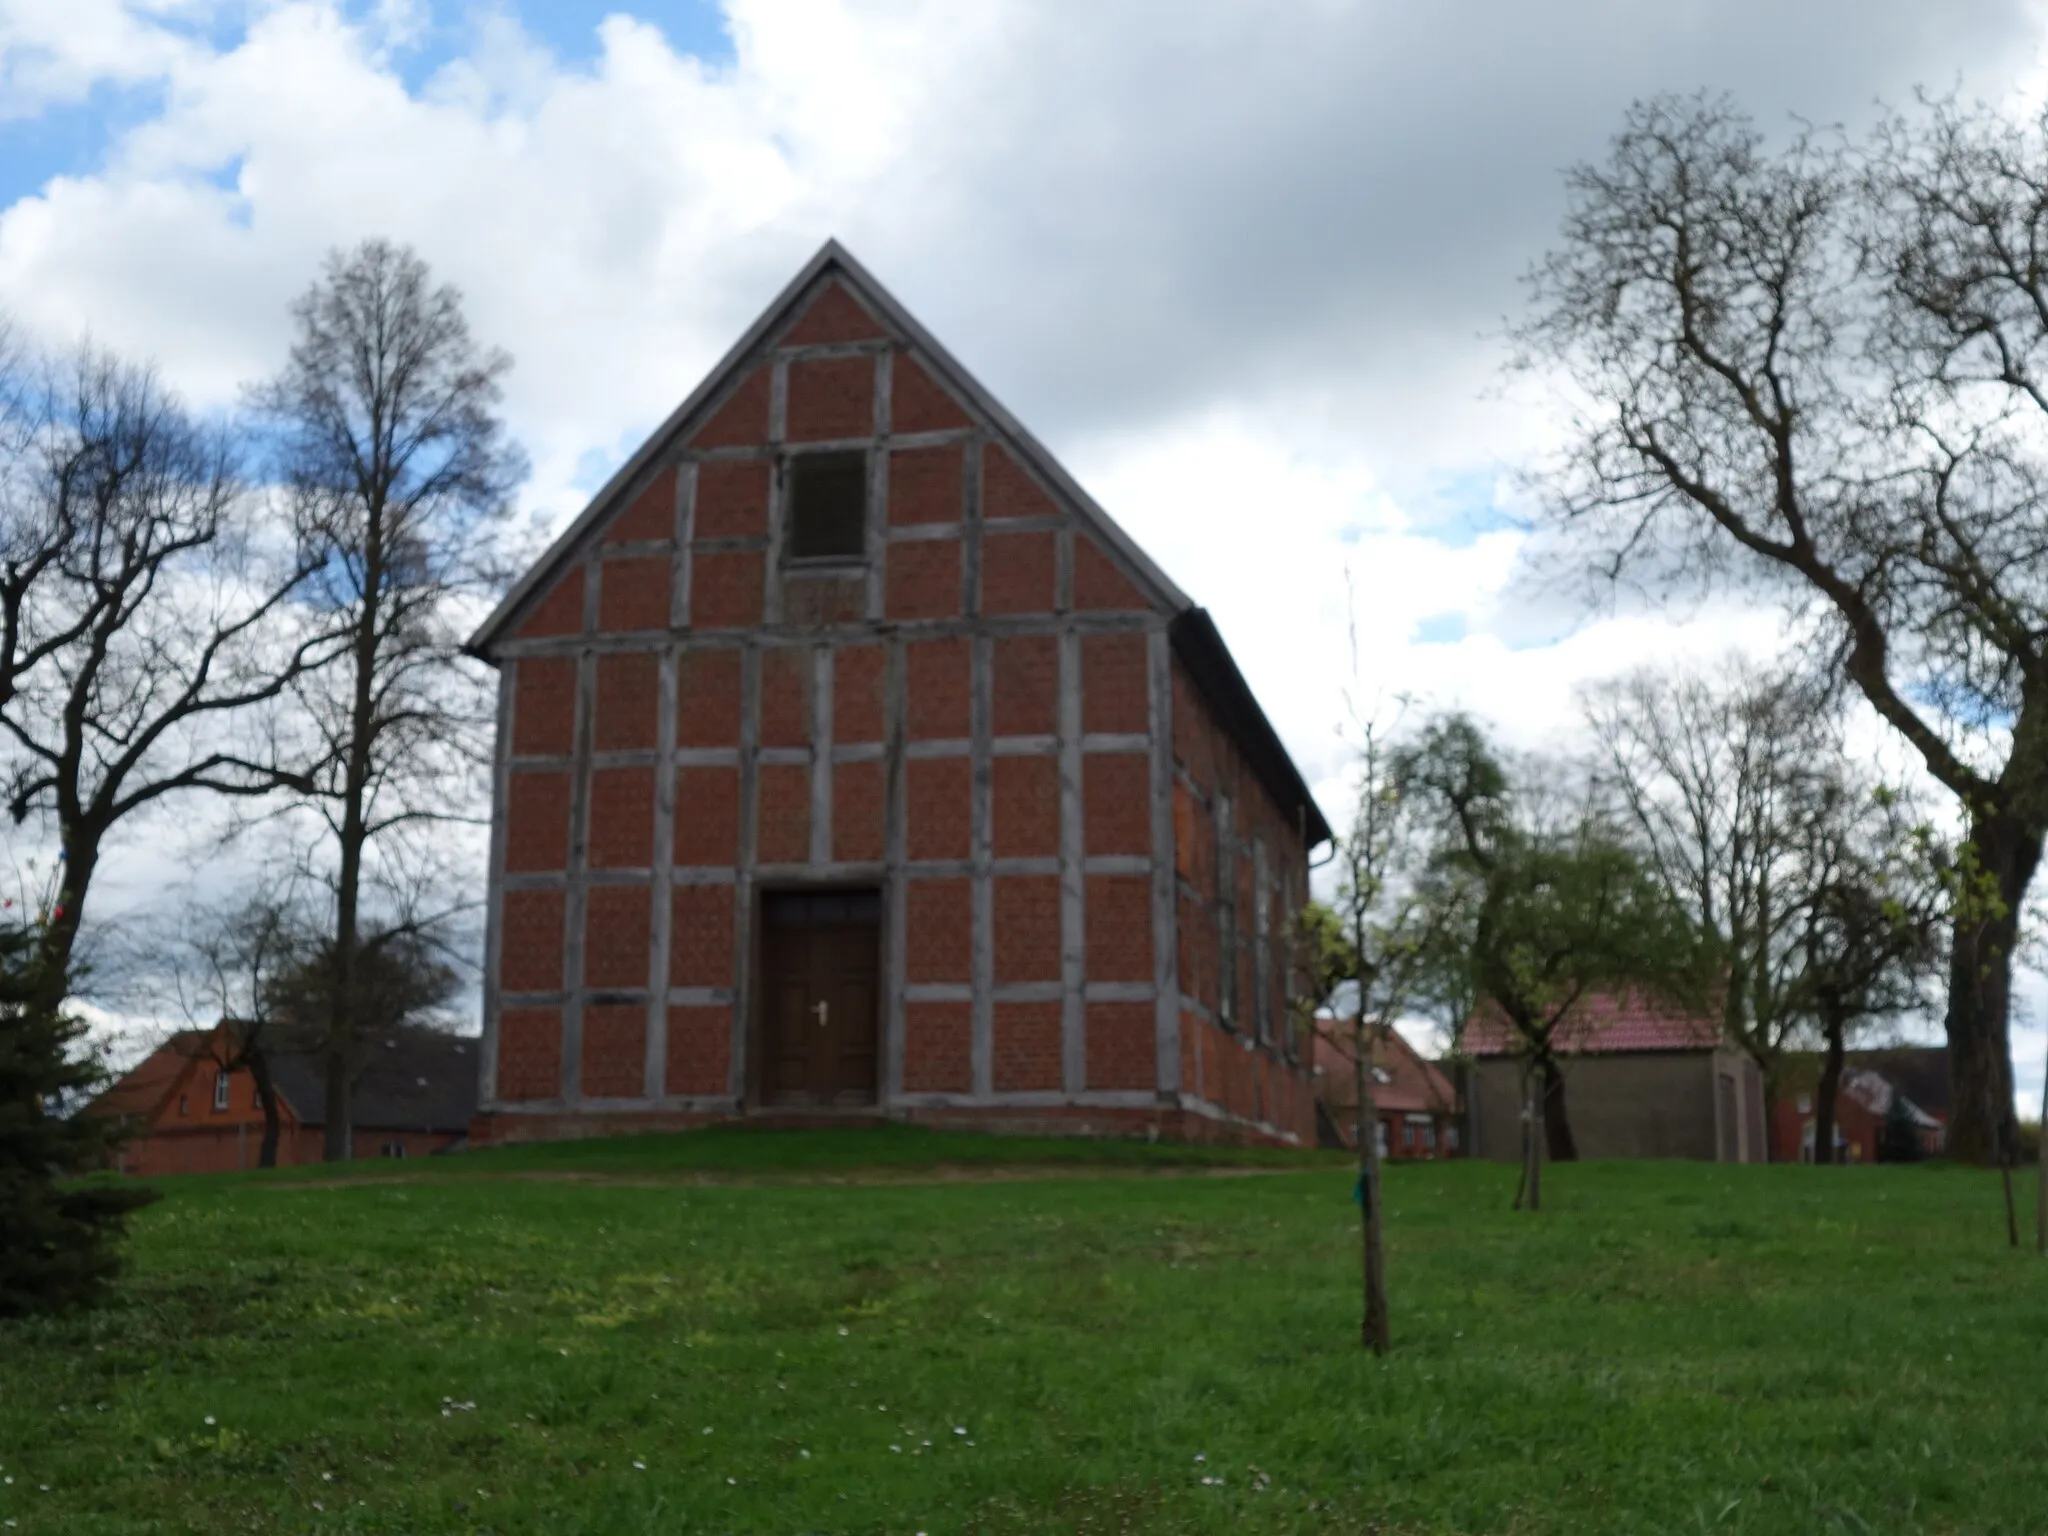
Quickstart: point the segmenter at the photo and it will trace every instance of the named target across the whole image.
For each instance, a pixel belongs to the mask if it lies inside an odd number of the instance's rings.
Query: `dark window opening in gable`
[[[865,451],[799,454],[788,461],[788,517],[785,547],[787,560],[848,562],[865,559],[868,469]]]

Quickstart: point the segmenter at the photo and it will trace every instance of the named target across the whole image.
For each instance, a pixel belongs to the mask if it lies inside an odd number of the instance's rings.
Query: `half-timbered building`
[[[480,1139],[513,1139],[685,1125],[732,1117],[880,1116],[1019,1129],[1309,1140],[1314,1102],[1289,941],[1326,823],[1206,613],[1185,596],[1025,430],[841,247],[828,243],[509,594],[471,642],[501,676],[489,897]]]

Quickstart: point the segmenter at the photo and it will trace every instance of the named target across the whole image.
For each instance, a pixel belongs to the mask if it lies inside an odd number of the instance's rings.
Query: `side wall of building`
[[[836,886],[877,889],[882,899],[879,1100],[890,1112],[936,1117],[981,1112],[1155,1123],[1182,1084],[1171,799],[1174,691],[1167,621],[1112,555],[971,406],[940,387],[920,357],[834,285],[744,366],[708,417],[638,483],[493,656],[502,671],[488,944],[483,1105],[494,1135],[563,1134],[731,1115],[760,1097],[758,918],[763,891]],[[855,449],[869,456],[866,558],[831,568],[786,561],[786,482],[796,454]]]
[[[258,1168],[265,1120],[253,1076],[248,1070],[223,1074],[215,1058],[201,1055],[184,1064],[149,1125],[130,1125],[131,1137],[115,1149],[109,1163],[115,1172],[141,1177],[248,1170]],[[465,1133],[357,1125],[354,1138],[356,1158],[428,1156],[463,1142]],[[321,1128],[301,1123],[289,1103],[280,1096],[280,1127],[277,1166],[317,1163],[324,1158]]]
[[[1234,1118],[1266,1124],[1311,1144],[1315,1134],[1310,1042],[1298,1012],[1304,989],[1292,936],[1309,897],[1304,828],[1288,819],[1257,778],[1229,733],[1222,729],[1185,666],[1176,658],[1172,669],[1174,889],[1179,950],[1181,1083],[1188,1094]]]
[[[1753,1062],[1735,1052],[1674,1051],[1587,1055],[1570,1059],[1566,1071],[1566,1105],[1579,1154],[1587,1159],[1667,1157],[1730,1161],[1763,1161],[1761,1094]],[[1522,1062],[1515,1058],[1490,1057],[1469,1063],[1465,1074],[1468,1132],[1472,1155],[1511,1163],[1521,1157]]]

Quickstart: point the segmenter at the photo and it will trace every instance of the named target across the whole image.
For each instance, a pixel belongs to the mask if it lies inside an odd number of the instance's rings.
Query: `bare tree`
[[[114,829],[188,791],[253,800],[299,780],[279,751],[268,712],[335,653],[333,628],[302,602],[313,570],[298,547],[266,526],[240,481],[233,437],[193,419],[149,371],[84,346],[59,362],[29,363],[0,378],[0,736],[7,748],[6,803],[16,822],[43,813],[55,824],[60,875],[38,927],[35,1008],[55,1012],[72,983],[72,959],[92,883]]]
[[[284,1114],[273,1070],[282,1057],[325,1056],[335,974],[331,912],[320,871],[310,870],[295,852],[262,867],[247,895],[219,903],[181,901],[162,923],[140,927],[119,951],[116,965],[135,1011],[158,1007],[168,992],[199,1043],[188,1047],[226,1073],[249,1072],[266,1122],[257,1166],[275,1167]],[[416,885],[407,900],[381,906],[361,931],[355,973],[355,1026],[349,1047],[350,1087],[360,1082],[383,1050],[397,1047],[408,1033],[450,1027],[449,1009],[471,978],[455,921],[467,904],[450,911],[432,900],[432,889]]]
[[[1936,971],[1940,948],[1936,935],[1948,905],[1942,879],[1946,857],[1930,830],[1912,816],[1909,802],[1896,791],[1836,770],[1815,777],[1797,820],[1800,867],[1790,925],[1795,956],[1786,1002],[1789,1011],[1819,1034],[1824,1059],[1816,1097],[1814,1160],[1831,1162],[1846,1043],[1854,1031],[1924,1008],[1926,981]]]
[[[477,816],[476,770],[485,755],[493,704],[480,669],[460,653],[469,601],[502,581],[501,549],[510,493],[524,474],[524,458],[506,439],[496,412],[509,357],[472,341],[456,289],[433,286],[426,265],[410,250],[372,241],[329,258],[322,277],[293,309],[298,332],[287,367],[254,397],[282,437],[281,468],[302,540],[323,552],[318,591],[347,631],[347,652],[338,667],[305,681],[298,694],[317,739],[312,801],[334,840],[335,910],[326,1038],[325,1154],[330,1160],[349,1156],[351,1053],[358,1012],[364,888],[377,855],[396,841]]]
[[[299,881],[275,876],[261,880],[252,895],[230,904],[185,906],[169,944],[155,945],[137,974],[158,987],[167,977],[189,1026],[204,1033],[205,1052],[222,1073],[249,1072],[265,1119],[257,1167],[276,1167],[283,1117],[271,1065],[276,1056],[308,1044],[275,1009],[276,995],[285,979],[303,969],[314,933]]]
[[[1535,314],[1521,330],[1525,367],[1562,371],[1582,399],[1570,453],[1549,482],[1563,524],[1586,537],[1600,571],[1664,586],[1735,577],[1779,591],[1811,621],[1815,648],[1917,752],[1931,775],[1955,796],[1967,824],[1967,858],[1982,874],[1982,900],[1958,905],[1952,936],[1946,1025],[1957,1093],[1950,1145],[1962,1156],[2003,1160],[2015,1133],[2007,1020],[2016,921],[2048,831],[2048,518],[2043,515],[2042,361],[2048,347],[2048,128],[1938,104],[1895,118],[1867,144],[1809,131],[1778,152],[1725,100],[1663,97],[1633,106],[1606,162],[1574,169],[1562,241],[1534,275]]]
[[[1810,679],[1764,671],[1732,659],[1711,673],[1639,671],[1586,689],[1581,706],[1599,746],[1599,774],[1652,865],[1721,951],[1723,1031],[1757,1062],[1769,1100],[1776,1102],[1784,1053],[1808,1022],[1799,1009],[1802,931],[1829,861],[1817,855],[1836,838],[1849,772],[1838,703]]]

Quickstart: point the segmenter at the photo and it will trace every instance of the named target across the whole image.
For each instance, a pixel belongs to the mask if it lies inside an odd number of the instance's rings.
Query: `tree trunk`
[[[327,1162],[352,1158],[352,1081],[354,1069],[355,978],[359,931],[359,902],[364,848],[368,839],[365,808],[375,726],[374,677],[377,657],[382,557],[381,508],[372,508],[366,540],[364,597],[353,646],[354,671],[349,744],[344,764],[343,812],[340,836],[334,976],[327,1046],[323,1156]]]
[[[1839,1089],[1844,1066],[1844,1043],[1843,1028],[1840,1020],[1831,1020],[1824,1024],[1825,1050],[1822,1072],[1817,1086],[1815,1106],[1814,1161],[1817,1165],[1833,1164]]]
[[[280,1115],[275,1086],[270,1071],[266,1053],[258,1047],[245,1052],[245,1059],[256,1088],[264,1122],[259,1151],[259,1169],[275,1168],[280,1137]]]
[[[1530,1147],[1534,1124],[1533,1077],[1529,1071],[1525,1071],[1522,1084],[1522,1101],[1518,1117],[1520,1128],[1518,1182],[1511,1208],[1518,1211],[1524,1208],[1529,1188]]]
[[[1540,1091],[1538,1072],[1532,1063],[1525,1092],[1527,1104],[1527,1121],[1524,1152],[1525,1162],[1524,1187],[1526,1194],[1525,1208],[1531,1211],[1540,1211],[1542,1164],[1545,1140],[1544,1092]]]
[[[36,972],[28,1005],[32,1012],[49,1019],[60,1011],[69,995],[71,982],[70,964],[75,948],[85,900],[96,865],[99,843],[98,836],[81,828],[76,821],[65,817],[60,829],[59,876],[51,908],[37,941]]]
[[[2001,1165],[2017,1142],[2008,1024],[2011,966],[2022,902],[2041,855],[2041,834],[2002,814],[1973,820],[1969,836],[1989,888],[1966,902],[1956,921],[1952,942],[1946,1027],[1951,1067],[1953,1112],[1948,1134],[1948,1152],[1959,1160]],[[1998,911],[1987,898],[1995,892]]]
[[[323,1160],[344,1162],[352,1156],[352,1113],[354,960],[358,934],[358,893],[360,881],[361,838],[349,836],[349,822],[355,820],[359,832],[360,815],[345,815],[337,899],[337,931],[333,961],[335,974],[326,1041],[324,1097]]]
[[[1354,1032],[1354,1064],[1356,1095],[1356,1134],[1359,1164],[1363,1281],[1362,1345],[1377,1355],[1385,1355],[1391,1343],[1385,1277],[1380,1163],[1376,1137],[1377,1114],[1370,1069],[1371,1027],[1361,1024]]]
[[[1576,1145],[1566,1110],[1564,1075],[1555,1057],[1546,1054],[1543,1060],[1544,1123],[1547,1154],[1552,1162],[1571,1162],[1577,1159]]]

